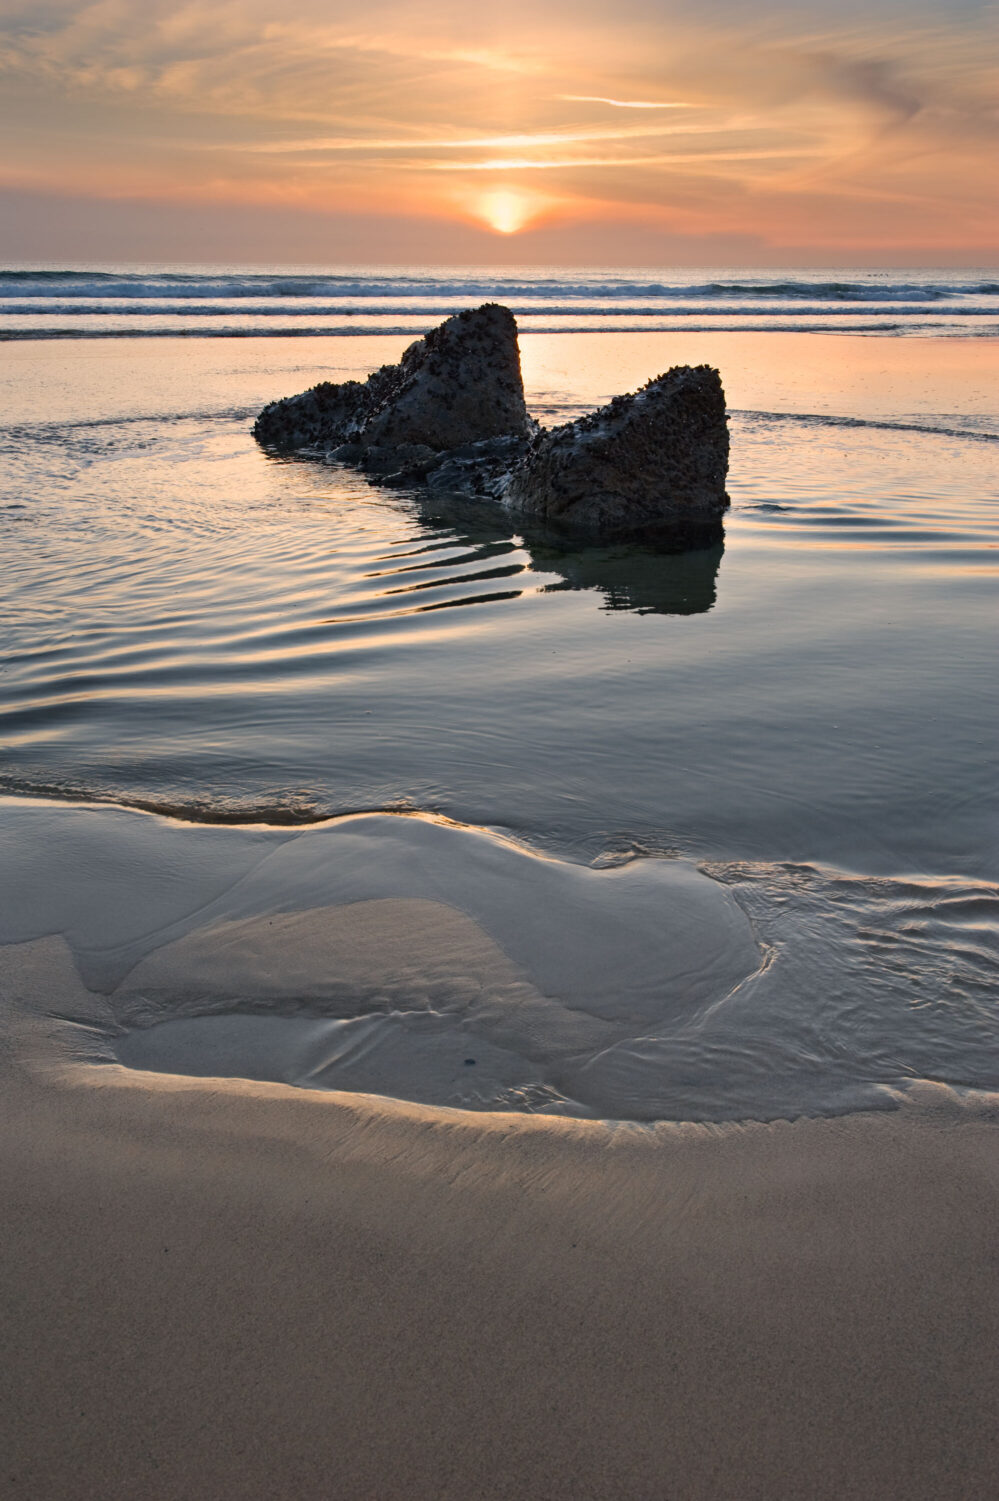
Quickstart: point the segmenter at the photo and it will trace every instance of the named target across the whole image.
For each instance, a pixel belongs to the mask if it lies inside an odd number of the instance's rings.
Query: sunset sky
[[[785,5],[728,0],[503,0],[476,6],[465,0],[288,0],[226,0],[210,5],[160,0],[0,0],[0,107],[6,144],[0,168],[0,254],[6,260],[156,259],[524,263],[779,265],[990,265],[999,255],[999,7],[970,0],[805,0]]]

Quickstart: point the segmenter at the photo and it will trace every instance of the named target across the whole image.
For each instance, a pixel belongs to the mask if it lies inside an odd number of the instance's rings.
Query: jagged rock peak
[[[525,406],[515,319],[508,307],[488,304],[456,314],[408,347],[398,364],[380,367],[365,382],[323,383],[300,395],[273,402],[258,416],[253,433],[262,444],[285,449],[358,445],[360,451],[415,445],[438,453],[510,434],[525,438],[534,430]]]
[[[631,394],[615,397],[608,405],[575,421],[538,434],[512,473],[503,496],[507,505],[558,527],[602,537],[655,534],[658,529],[676,535],[677,529],[710,534],[729,502],[725,491],[729,446],[724,393],[718,371],[706,365],[674,367]]]

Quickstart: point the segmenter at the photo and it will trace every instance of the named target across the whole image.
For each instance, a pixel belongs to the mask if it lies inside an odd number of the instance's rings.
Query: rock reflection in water
[[[581,545],[547,528],[518,520],[519,534],[536,573],[560,575],[559,580],[547,585],[544,592],[593,590],[604,594],[604,608],[610,611],[631,611],[642,614],[691,615],[708,612],[717,601],[717,577],[724,549],[724,529],[721,521],[704,531],[697,546],[691,546],[689,529],[672,536],[660,533],[654,546],[623,542],[610,545]],[[481,548],[511,539],[511,517],[502,506],[455,495],[421,492],[415,496],[421,521],[431,529],[453,531],[459,545]]]
[[[561,573],[565,582],[553,585],[549,589],[598,590],[605,595],[605,610],[682,615],[705,613],[716,604],[716,581],[725,544],[720,540],[715,546],[675,553],[637,547],[591,548],[574,552],[532,548],[532,555],[536,569]]]

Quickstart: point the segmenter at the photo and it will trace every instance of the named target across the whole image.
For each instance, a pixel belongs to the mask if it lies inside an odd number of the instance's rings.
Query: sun
[[[479,205],[479,214],[496,232],[507,235],[514,234],[523,228],[536,211],[536,205],[524,194],[509,190],[497,190],[482,196]]]

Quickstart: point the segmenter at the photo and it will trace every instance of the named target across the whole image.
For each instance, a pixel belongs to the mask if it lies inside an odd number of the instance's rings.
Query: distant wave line
[[[632,278],[598,280],[518,277],[382,277],[277,275],[271,274],[222,276],[176,273],[158,275],[63,271],[0,271],[0,299],[123,300],[207,300],[352,298],[361,301],[400,298],[545,298],[550,294],[558,300],[625,301],[641,298],[694,301],[713,298],[794,300],[842,302],[938,302],[980,297],[999,297],[999,280],[916,282],[909,280],[881,283],[833,280],[755,279],[745,281],[717,279],[688,284]]]
[[[744,323],[706,322],[678,323],[675,315],[659,315],[665,321],[650,323],[521,326],[521,335],[551,334],[680,332],[687,333],[763,332],[893,335],[913,337],[999,338],[999,323],[978,330],[959,325],[886,322],[867,322],[848,326],[817,322],[801,323]],[[0,342],[84,339],[338,337],[417,337],[426,333],[431,325],[425,321],[406,325],[387,324],[376,327],[337,325],[297,327],[234,327],[94,329],[71,327],[48,329],[0,329]],[[723,318],[729,315],[702,312],[701,316]]]
[[[165,317],[220,318],[236,314],[246,318],[377,317],[392,313],[406,317],[448,317],[458,310],[454,305],[406,306],[377,310],[366,306],[334,305],[315,307],[258,306],[251,309],[239,306],[193,306],[183,303],[155,307],[101,304],[78,307],[72,304],[0,307],[0,317],[145,318]],[[523,319],[534,316],[565,317],[593,316],[611,318],[668,316],[678,318],[704,316],[755,317],[764,312],[771,317],[819,317],[826,319],[875,315],[880,308],[873,302],[858,306],[798,306],[786,308],[716,307],[709,306],[665,308],[658,306],[595,307],[591,310],[575,306],[519,307],[513,298],[513,312]],[[890,302],[883,303],[885,316],[963,318],[999,316],[999,305],[939,308]]]
[[[730,409],[730,415],[745,419],[832,427],[873,429],[895,432],[910,432],[993,443],[999,442],[999,433],[933,425],[929,424],[813,413],[775,412],[740,409]]]

